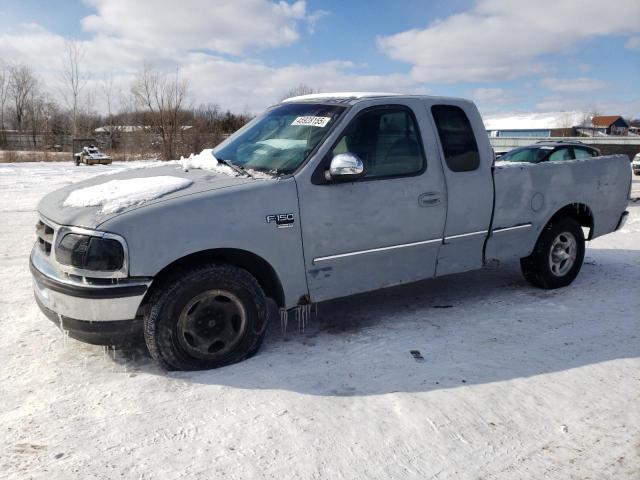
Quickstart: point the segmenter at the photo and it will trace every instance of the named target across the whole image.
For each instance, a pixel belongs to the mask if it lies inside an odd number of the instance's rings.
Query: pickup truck
[[[471,101],[453,98],[365,93],[307,95],[289,99],[268,109],[213,150],[159,167],[133,169],[67,186],[44,197],[38,207],[37,239],[30,258],[36,300],[44,313],[71,336],[90,343],[114,345],[143,336],[152,357],[165,369],[208,369],[237,362],[255,354],[264,338],[270,304],[277,303],[284,323],[291,312],[304,321],[314,303],[409,282],[478,269],[489,262],[519,258],[524,278],[537,287],[550,289],[568,286],[578,275],[585,251],[585,241],[620,229],[626,218],[632,177],[627,156],[601,156],[535,164],[510,162],[497,167],[480,114]]]

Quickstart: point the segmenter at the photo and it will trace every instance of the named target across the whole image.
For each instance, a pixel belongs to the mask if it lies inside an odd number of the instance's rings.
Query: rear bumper
[[[151,283],[151,279],[124,279],[115,284],[99,285],[69,279],[55,269],[42,254],[37,246],[32,252],[30,260],[30,269],[32,274],[34,294],[38,305],[45,315],[64,330],[68,331],[70,336],[89,343],[115,345],[127,343],[140,335],[142,328],[142,322],[138,315],[138,311],[148,288]]]

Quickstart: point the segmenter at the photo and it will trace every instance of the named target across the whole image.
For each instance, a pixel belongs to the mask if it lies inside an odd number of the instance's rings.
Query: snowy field
[[[194,478],[353,479],[640,479],[640,203],[630,204],[631,218],[624,230],[589,243],[584,268],[572,286],[554,292],[535,289],[524,282],[515,263],[320,305],[319,314],[304,333],[293,330],[283,336],[274,320],[260,353],[251,360],[215,371],[166,374],[153,365],[143,351],[108,351],[65,338],[40,312],[32,297],[28,255],[34,239],[35,205],[42,195],[61,186],[102,172],[137,166],[75,167],[68,163],[0,164],[0,395],[0,478],[24,479],[115,478],[154,479]],[[417,362],[408,351],[417,348],[425,359]]]

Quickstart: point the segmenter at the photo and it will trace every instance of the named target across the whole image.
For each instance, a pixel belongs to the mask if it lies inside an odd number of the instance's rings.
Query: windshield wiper
[[[231,168],[239,174],[248,176],[252,178],[256,178],[250,172],[243,167],[235,164],[227,160],[221,159],[220,159],[216,157],[216,159],[219,163],[227,166]]]

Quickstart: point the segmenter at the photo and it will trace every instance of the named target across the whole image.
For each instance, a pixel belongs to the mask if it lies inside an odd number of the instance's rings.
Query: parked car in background
[[[74,159],[77,166],[83,163],[88,165],[101,164],[112,164],[112,158],[104,153],[94,145],[84,146],[81,152],[74,154]]]
[[[600,156],[601,154],[599,150],[576,141],[577,142],[551,141],[541,141],[531,145],[514,149],[498,157],[500,161],[516,162],[537,163],[548,161],[557,161],[570,160]]]
[[[632,161],[632,163],[633,173],[636,175],[640,175],[640,153],[637,153],[634,157]]]

